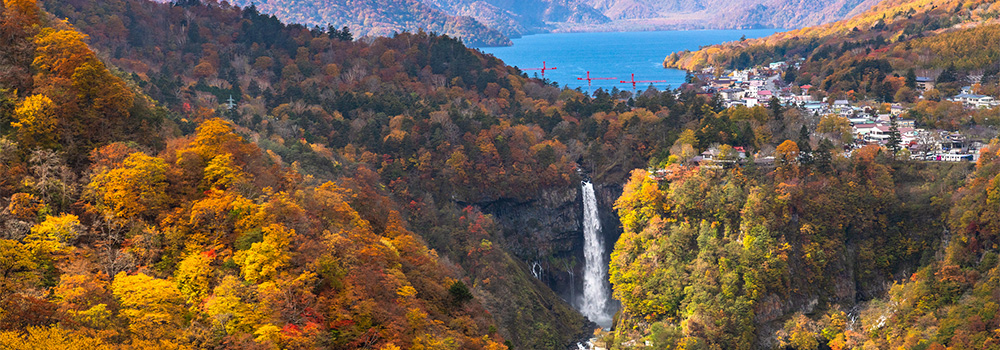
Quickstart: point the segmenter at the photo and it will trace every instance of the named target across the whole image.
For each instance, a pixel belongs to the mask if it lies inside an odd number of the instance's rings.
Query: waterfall
[[[537,279],[541,279],[541,276],[544,271],[540,264],[536,261],[532,263],[531,270],[532,275]]]
[[[584,181],[582,185],[584,208],[584,236],[585,240],[584,251],[585,262],[584,287],[580,308],[581,313],[603,328],[610,328],[612,319],[608,312],[609,289],[606,283],[607,277],[607,268],[604,258],[604,244],[601,232],[601,226],[599,218],[596,197],[592,183]]]

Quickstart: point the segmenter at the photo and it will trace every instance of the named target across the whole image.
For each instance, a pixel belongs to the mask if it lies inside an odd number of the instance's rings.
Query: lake
[[[700,47],[739,39],[744,35],[748,38],[762,37],[781,31],[781,29],[753,29],[749,30],[711,30],[575,33],[560,33],[532,35],[513,40],[513,46],[484,48],[479,49],[500,58],[509,65],[521,68],[538,68],[544,60],[548,67],[556,67],[556,70],[546,70],[545,77],[560,84],[588,91],[587,81],[576,80],[590,72],[592,78],[614,76],[614,80],[592,80],[593,89],[602,88],[609,90],[614,87],[631,90],[631,84],[621,84],[619,80],[629,80],[634,72],[636,80],[665,80],[666,82],[653,84],[660,90],[668,86],[676,88],[683,83],[686,73],[681,70],[662,68],[664,57],[675,51],[696,50]],[[636,85],[640,90],[648,87],[649,83],[641,83]],[[525,71],[530,76],[541,73],[537,71]]]

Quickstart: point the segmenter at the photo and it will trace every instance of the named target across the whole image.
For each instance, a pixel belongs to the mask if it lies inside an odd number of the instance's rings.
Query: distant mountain
[[[615,21],[629,21],[648,26],[660,27],[711,28],[749,28],[758,27],[793,28],[819,24],[842,19],[861,12],[878,3],[881,0],[735,0],[694,0],[690,1],[678,0],[661,1],[651,0],[582,0]]]
[[[233,0],[234,4],[244,6],[255,4],[261,12],[275,15],[283,21],[312,25],[348,26],[357,36],[372,35],[388,36],[395,32],[424,30],[462,38],[469,46],[502,46],[511,44],[509,39],[531,34],[550,32],[663,30],[680,29],[779,28],[796,28],[835,21],[858,14],[870,8],[882,0],[665,0],[466,0]]]
[[[467,16],[475,18],[484,24],[497,29],[506,35],[513,37],[552,30],[552,23],[568,23],[586,25],[596,25],[610,22],[609,18],[594,8],[575,0],[534,0],[526,1],[504,0],[424,0],[424,2],[435,6],[452,15]]]
[[[461,38],[468,46],[503,46],[511,44],[510,39],[496,29],[484,25],[471,17],[449,15],[435,7],[416,0],[332,0],[326,1],[304,0],[232,0],[233,4],[243,6],[255,5],[261,12],[271,14],[286,22],[325,26],[330,23],[336,27],[348,26],[356,36],[389,36],[396,32],[424,30]]]
[[[584,0],[596,9],[603,12],[608,17],[615,20],[629,20],[659,18],[664,18],[683,13],[690,13],[702,11],[706,8],[705,0],[695,0],[691,1],[677,0],[663,1],[641,0]]]
[[[765,27],[786,28],[792,28],[822,24],[854,16],[863,12],[882,1],[880,0],[842,0],[828,1],[806,0],[771,0],[749,6],[735,6],[729,10],[734,14],[725,17],[727,22],[736,24],[751,25],[757,25]]]

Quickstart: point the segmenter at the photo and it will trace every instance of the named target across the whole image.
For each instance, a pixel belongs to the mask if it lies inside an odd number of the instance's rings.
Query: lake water
[[[481,48],[483,52],[493,54],[509,65],[524,68],[539,68],[545,60],[548,67],[556,67],[556,70],[546,70],[545,77],[560,84],[588,91],[587,81],[576,80],[591,71],[591,78],[615,76],[615,80],[593,80],[592,85],[594,90],[600,87],[609,90],[614,87],[625,90],[632,88],[630,84],[621,84],[619,80],[629,80],[634,72],[636,80],[667,80],[653,85],[659,89],[669,86],[676,88],[684,82],[685,71],[662,68],[662,62],[670,53],[685,50],[697,50],[700,46],[704,46],[737,40],[744,35],[748,38],[764,37],[782,30],[778,29],[754,29],[750,30],[712,30],[666,31],[586,33],[560,33],[532,35],[513,40],[513,46],[505,47]],[[636,85],[640,90],[648,87],[649,83],[641,83]],[[525,71],[531,76],[541,73],[537,71]]]

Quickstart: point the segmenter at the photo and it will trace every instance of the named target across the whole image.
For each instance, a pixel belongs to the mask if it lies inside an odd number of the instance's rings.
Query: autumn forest
[[[976,163],[917,162],[876,144],[845,153],[853,138],[845,120],[770,101],[753,107],[726,107],[718,96],[703,94],[696,76],[676,90],[598,91],[591,95],[527,74],[450,36],[421,31],[362,39],[352,28],[284,23],[259,9],[210,0],[3,0],[0,35],[0,349],[568,349],[592,339],[612,349],[1000,349],[1000,142],[987,140]],[[669,56],[666,64],[688,68],[748,66],[808,52],[812,55],[790,80],[816,85],[815,95],[892,97],[882,102],[912,102],[916,123],[952,130],[989,126],[987,113],[953,108],[943,100],[917,102],[904,92],[911,69],[951,69],[958,77],[985,71],[984,88],[997,91],[996,45],[990,25],[946,35],[905,34],[886,43],[883,31],[930,32],[945,26],[926,18],[967,21],[996,15],[978,4],[932,9],[921,0],[908,18],[850,35],[832,29],[814,37],[772,38]],[[574,272],[573,244],[529,217],[531,231],[511,226],[512,207],[533,212],[581,211],[578,189],[583,180],[598,183],[614,237],[608,270],[613,298],[621,305],[610,330],[599,330],[531,266]],[[699,167],[693,160],[711,149],[730,161],[737,153],[769,155],[774,162],[748,161],[738,166]],[[950,40],[972,42],[983,50],[958,50]],[[907,58],[934,51],[917,65]]]

